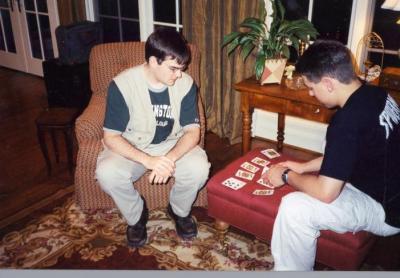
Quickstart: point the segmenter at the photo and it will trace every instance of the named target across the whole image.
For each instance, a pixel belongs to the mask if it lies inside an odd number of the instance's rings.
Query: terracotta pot
[[[265,62],[265,67],[262,75],[260,81],[262,86],[264,84],[277,83],[281,83],[282,78],[284,71],[286,65],[287,59],[267,59]]]

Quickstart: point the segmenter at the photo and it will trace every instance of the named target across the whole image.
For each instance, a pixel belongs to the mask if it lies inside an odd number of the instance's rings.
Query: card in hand
[[[257,179],[257,183],[261,185],[265,186],[272,189],[274,188],[272,185],[265,181],[261,178],[258,180]]]
[[[267,166],[265,166],[262,171],[261,176],[265,174],[269,169],[269,167]]]
[[[268,161],[259,157],[256,157],[254,158],[250,161],[258,165],[263,167],[267,166],[270,162],[271,161]]]
[[[243,162],[245,163],[241,164],[241,167],[246,170],[251,171],[249,172],[256,173],[259,169],[259,168],[255,166],[248,162]]]
[[[280,156],[280,155],[276,150],[272,149],[266,149],[264,150],[263,150],[260,152],[269,158],[272,159]]]
[[[251,173],[240,169],[236,172],[235,176],[249,180],[252,180],[255,174],[253,173]]]
[[[264,190],[263,190],[258,189],[254,190],[252,194],[255,195],[262,195],[266,196],[268,195],[272,195],[274,194],[274,190],[270,189]]]
[[[232,177],[223,181],[222,184],[232,189],[237,190],[243,187],[246,183]]]

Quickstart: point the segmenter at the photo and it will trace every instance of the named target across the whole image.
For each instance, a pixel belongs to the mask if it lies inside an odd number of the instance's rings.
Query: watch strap
[[[285,169],[283,172],[281,177],[283,182],[286,184],[288,183],[288,173],[292,170],[290,169]]]

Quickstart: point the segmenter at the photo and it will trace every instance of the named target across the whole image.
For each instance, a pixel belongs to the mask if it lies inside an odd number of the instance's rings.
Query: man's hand
[[[293,171],[297,173],[301,174],[305,173],[305,168],[304,163],[301,163],[293,161],[285,161],[277,164],[283,167],[288,168]]]
[[[147,169],[151,169],[152,171],[149,177],[149,182],[152,183],[166,183],[169,177],[170,177],[174,174],[175,168],[175,163],[170,159],[165,156],[154,156],[156,157],[149,156],[149,158],[145,161],[144,165]]]
[[[288,168],[276,163],[275,165],[272,165],[268,171],[261,177],[265,179],[275,188],[280,187],[284,185],[284,183],[282,180],[282,176],[283,172]]]

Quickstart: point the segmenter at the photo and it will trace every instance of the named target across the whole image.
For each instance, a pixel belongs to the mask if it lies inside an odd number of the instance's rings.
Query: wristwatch
[[[287,169],[283,171],[281,178],[285,185],[286,184],[288,183],[288,174],[291,170],[292,169]]]

